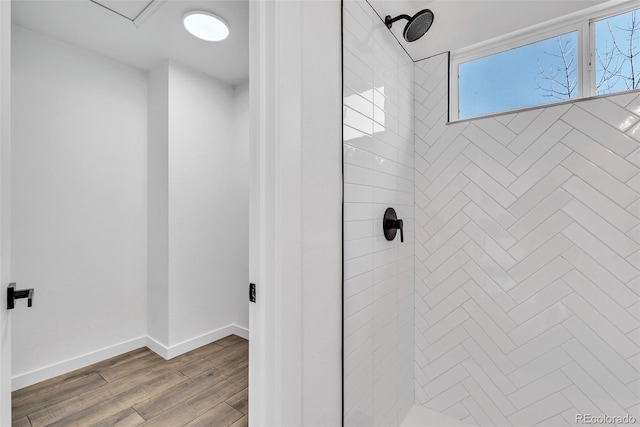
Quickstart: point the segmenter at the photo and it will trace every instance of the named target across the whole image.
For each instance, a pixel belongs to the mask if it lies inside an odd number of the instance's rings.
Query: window
[[[596,94],[600,95],[636,89],[640,89],[640,10],[635,10],[595,22],[595,30],[596,52],[595,56],[596,74],[595,78]]]
[[[615,9],[600,7],[598,16],[588,16],[589,11],[564,22],[557,22],[542,32],[533,33],[525,30],[515,35],[508,35],[492,43],[468,48],[451,54],[451,76],[455,76],[450,83],[451,119],[464,119],[583,97],[640,89],[640,9],[631,9],[633,3],[627,3]]]
[[[543,104],[556,100],[575,98],[577,94],[577,32],[573,32],[460,64],[458,68],[459,96],[459,119]]]

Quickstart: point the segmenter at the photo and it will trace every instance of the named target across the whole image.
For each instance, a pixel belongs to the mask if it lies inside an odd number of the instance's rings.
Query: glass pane
[[[640,89],[640,14],[637,10],[595,22],[596,54],[596,91],[597,95],[636,89]]]
[[[458,65],[459,115],[460,119],[543,104],[578,97],[577,80],[577,32],[572,32]]]

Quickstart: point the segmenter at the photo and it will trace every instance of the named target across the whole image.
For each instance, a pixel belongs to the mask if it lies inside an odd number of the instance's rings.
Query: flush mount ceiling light
[[[210,41],[221,41],[226,39],[229,34],[229,29],[227,24],[219,17],[211,13],[202,11],[193,11],[186,14],[183,19],[183,23],[188,32],[194,36],[203,40]]]

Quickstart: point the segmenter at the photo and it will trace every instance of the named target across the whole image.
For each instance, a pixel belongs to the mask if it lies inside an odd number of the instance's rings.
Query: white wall
[[[143,336],[146,332],[146,186],[147,84],[146,73],[17,27],[13,27],[13,52],[12,227],[12,276],[20,288],[35,287],[34,307],[27,309],[25,301],[19,301],[13,316],[13,377],[19,376],[30,371]]]
[[[149,72],[148,101],[147,190],[147,272],[148,276],[147,291],[147,333],[150,338],[162,346],[168,346],[169,320],[168,245],[168,110],[168,89],[169,85],[168,74],[168,62],[164,62]]]
[[[416,62],[416,362],[416,400],[423,405],[475,425],[575,425],[576,413],[630,415],[640,418],[640,123],[640,93],[635,92],[483,118],[446,125],[447,107],[447,54]]]
[[[169,68],[168,165],[169,260],[169,345],[172,346],[201,335],[209,333],[236,321],[244,327],[248,326],[247,312],[248,266],[248,139],[236,142],[234,127],[234,92],[231,86],[170,61]]]
[[[229,303],[233,305],[233,323],[244,329],[249,329],[249,310],[248,297],[249,267],[248,261],[249,253],[249,225],[250,163],[250,99],[249,82],[247,81],[234,87],[234,107],[233,117],[234,143],[232,148],[233,156],[236,160],[236,180],[234,184],[238,197],[235,201],[236,205],[236,214],[242,226],[237,229],[235,236],[239,245],[236,249],[244,261],[242,266],[237,269],[241,272],[236,279],[237,285],[233,286],[233,291],[229,293]]]
[[[165,357],[171,357],[234,332],[245,336],[248,325],[248,121],[249,107],[247,83],[234,88],[175,63],[162,63],[149,74],[14,26],[13,59],[14,114],[12,195],[13,277],[19,288],[36,287],[34,306],[28,310],[22,300],[14,312],[13,387],[18,388],[146,344]]]
[[[413,308],[414,282],[414,157],[413,126],[413,63],[399,45],[368,3],[364,1],[344,1],[343,19],[344,25],[344,257],[344,361],[345,426],[396,426],[403,420],[414,401],[413,384],[414,329]],[[392,206],[404,223],[404,243],[400,242],[400,232],[393,241],[387,241],[383,234],[382,221],[385,210]]]

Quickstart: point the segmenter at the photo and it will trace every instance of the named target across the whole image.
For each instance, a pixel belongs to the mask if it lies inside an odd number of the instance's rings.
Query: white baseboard
[[[74,370],[82,368],[101,361],[145,346],[147,341],[147,337],[143,336],[131,340],[68,359],[64,361],[18,375],[12,377],[12,391],[20,389]]]
[[[164,344],[156,340],[150,336],[146,336],[146,347],[150,349],[150,350],[164,358],[166,360],[168,360],[168,347]]]
[[[232,324],[168,347],[149,336],[144,336],[72,358],[67,360],[12,377],[12,391],[17,390],[72,371],[145,346],[167,360],[218,340],[233,334],[249,339],[249,329]]]
[[[248,339],[249,335],[248,329],[234,324],[232,324],[218,329],[171,346],[167,346],[148,336],[147,339],[147,347],[167,360],[175,357],[228,336],[234,334],[243,338]]]

